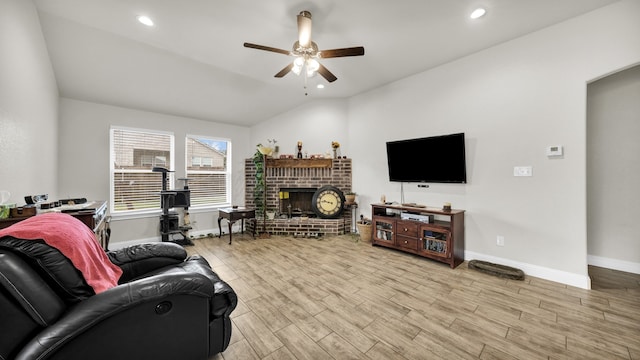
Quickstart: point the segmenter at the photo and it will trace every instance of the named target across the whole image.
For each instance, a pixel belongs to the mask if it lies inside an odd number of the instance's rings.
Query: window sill
[[[136,212],[124,213],[110,213],[113,222],[114,221],[129,220],[147,218],[152,218],[159,217],[162,213],[161,209],[153,210]],[[222,205],[209,206],[195,207],[190,207],[188,210],[190,214],[204,213],[208,213],[215,212],[222,208],[227,208],[232,206],[229,204],[224,204]],[[171,210],[174,211],[178,210],[179,213],[181,208],[176,208]]]
[[[137,219],[157,217],[161,215],[162,213],[161,209],[155,210],[156,209],[148,211],[133,212],[127,213],[112,213],[110,214],[112,221],[130,220]]]

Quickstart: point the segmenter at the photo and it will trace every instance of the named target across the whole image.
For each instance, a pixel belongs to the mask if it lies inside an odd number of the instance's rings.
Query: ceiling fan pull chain
[[[307,82],[308,76],[306,71],[304,71],[304,84],[305,96],[308,96],[307,87]]]

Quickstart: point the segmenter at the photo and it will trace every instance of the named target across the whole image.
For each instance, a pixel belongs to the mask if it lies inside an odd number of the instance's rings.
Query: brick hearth
[[[306,159],[281,161],[268,159],[266,171],[267,191],[266,195],[267,205],[267,210],[279,210],[279,189],[284,188],[319,188],[326,185],[332,185],[344,192],[352,191],[352,159],[332,159],[315,160]],[[343,234],[349,232],[352,227],[352,211],[356,211],[349,206],[346,206],[342,216],[336,219],[307,218],[293,217],[294,218],[266,220],[266,232],[273,234],[310,236]],[[256,170],[252,159],[245,159],[245,207],[254,208],[255,204],[253,196],[256,182],[255,177]],[[257,229],[261,232],[263,228],[263,219],[259,218],[257,222]],[[249,231],[252,231],[253,224],[249,224]]]

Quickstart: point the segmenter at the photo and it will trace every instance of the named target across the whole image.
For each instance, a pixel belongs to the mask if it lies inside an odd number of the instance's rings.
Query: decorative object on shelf
[[[328,185],[322,187],[315,192],[312,198],[312,207],[315,213],[321,218],[328,219],[333,218],[337,218],[343,213],[345,200],[343,192],[334,186]]]
[[[298,151],[297,154],[297,158],[301,159],[302,157],[303,159],[302,150],[302,141],[298,141],[297,143],[297,147]]]
[[[260,153],[266,157],[266,156],[270,156],[273,152],[273,148],[269,146],[264,146],[261,144],[259,144],[258,143],[257,148]]]
[[[267,156],[273,156],[273,158],[277,158],[278,156],[279,151],[279,147],[277,144],[277,140],[275,139],[267,139],[269,146],[272,150],[271,154],[267,154]]]
[[[386,196],[383,194],[382,193],[380,200],[380,201],[382,204],[386,203]]]
[[[15,208],[15,204],[8,204],[8,202],[11,196],[10,192],[6,190],[0,190],[0,219],[5,219],[9,217],[11,212],[10,208]]]
[[[0,190],[0,204],[4,204],[8,202],[11,196],[10,192],[6,190]]]
[[[346,193],[345,191],[345,196],[346,204],[351,204],[355,203],[356,193],[352,191],[347,191]]]
[[[445,203],[444,203],[443,207],[443,211],[451,211],[451,203],[447,202]]]
[[[356,223],[359,235],[360,235],[360,240],[364,242],[371,242],[372,234],[372,223],[370,219],[368,219],[364,218],[362,214],[361,216],[361,220]]]
[[[337,153],[338,148],[339,150],[340,144],[340,143],[336,141],[333,141],[331,144],[331,145],[333,152],[333,158],[336,159],[338,158]]]

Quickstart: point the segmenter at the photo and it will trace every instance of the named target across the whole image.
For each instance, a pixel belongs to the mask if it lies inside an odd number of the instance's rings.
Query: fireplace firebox
[[[279,214],[285,214],[289,217],[305,216],[312,217],[316,216],[312,208],[312,199],[314,194],[317,190],[317,188],[297,188],[288,187],[284,188],[280,188],[279,193]]]

